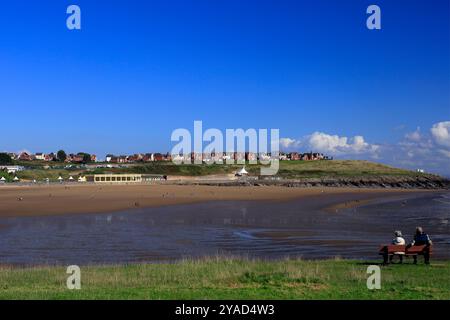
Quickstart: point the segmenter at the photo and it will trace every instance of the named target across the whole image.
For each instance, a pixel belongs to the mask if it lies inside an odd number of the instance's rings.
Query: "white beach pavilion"
[[[235,174],[238,176],[243,176],[248,175],[248,173],[245,169],[245,166]]]

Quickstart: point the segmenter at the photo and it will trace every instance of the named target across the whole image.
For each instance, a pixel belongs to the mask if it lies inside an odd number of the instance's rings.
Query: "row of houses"
[[[236,152],[228,152],[196,153],[192,152],[186,154],[172,155],[168,153],[164,154],[160,153],[152,153],[116,156],[111,154],[108,154],[105,159],[108,163],[131,163],[142,162],[165,161],[186,162],[215,162],[231,160],[238,161],[247,161],[270,160],[272,156],[271,153]],[[306,153],[290,152],[292,153],[279,153],[279,160],[302,160],[306,161],[319,160],[327,160],[332,158],[330,158],[321,153],[316,153],[312,152]]]
[[[106,162],[111,163],[129,163],[142,162],[165,161],[171,161],[172,159],[171,155],[168,153],[164,154],[160,153],[147,153],[143,154],[141,153],[137,153],[139,154],[127,155],[122,155],[118,156],[111,154],[106,155],[105,160]]]
[[[40,153],[40,152],[33,154],[26,152],[22,152],[18,154],[14,153],[7,153],[13,160],[26,161],[34,161],[34,160],[51,162],[52,161],[58,161],[58,156],[54,153]],[[84,154],[78,153],[80,154],[70,154],[66,156],[65,162],[70,163],[81,163],[85,161]],[[98,161],[96,155],[89,155],[92,163]]]
[[[192,162],[197,161],[209,162],[210,161],[224,161],[228,160],[241,161],[266,161],[272,159],[272,153],[260,153],[244,152],[222,153],[214,153],[209,154],[192,153],[185,155],[174,155],[172,160],[179,161],[186,161],[191,160]],[[280,152],[277,158],[282,161],[297,160],[309,161],[318,160],[330,160],[333,158],[325,155],[321,153],[315,153],[311,152],[307,153],[300,153],[296,152],[286,153]]]
[[[118,156],[111,154],[106,155],[105,161],[109,163],[116,163],[118,164],[129,163],[163,161],[196,162],[215,162],[231,160],[236,161],[258,161],[270,160],[272,156],[271,153],[236,152],[228,152],[196,153],[192,152],[187,154],[173,155],[166,153],[141,153],[130,155],[122,155]],[[331,158],[321,153],[312,152],[306,153],[293,152],[287,153],[279,153],[279,160],[302,160],[306,161],[321,160],[330,160]],[[40,161],[57,161],[57,155],[53,153],[46,154],[40,153],[31,154],[23,152],[19,154],[9,153],[10,157],[14,160],[27,161],[39,160]],[[80,153],[76,154],[68,154],[64,162],[71,163],[81,163],[86,162],[85,154]],[[97,155],[89,155],[91,162],[97,162]]]
[[[280,155],[280,160],[301,160],[305,161],[324,160],[331,160],[334,158],[325,155],[322,153],[313,152],[303,153],[296,152],[293,152],[289,153],[284,153]]]

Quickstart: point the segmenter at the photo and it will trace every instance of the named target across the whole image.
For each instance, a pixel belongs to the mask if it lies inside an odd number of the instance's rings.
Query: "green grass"
[[[81,267],[81,290],[67,290],[66,285],[66,269],[61,267],[11,268],[4,267],[0,269],[0,299],[7,299],[450,299],[450,261],[435,261],[429,266],[421,264],[417,265],[408,264],[385,266],[381,267],[381,290],[368,290],[366,286],[368,264],[359,261],[339,260],[306,261],[302,260],[263,261],[255,260],[217,258],[189,260],[172,264],[148,264],[117,266],[89,266]]]
[[[367,161],[355,160],[323,160],[321,161],[281,161],[278,176],[289,178],[309,178],[332,177],[379,176],[379,175],[390,176],[418,176],[416,172],[400,169],[377,163]],[[171,163],[156,163],[152,165],[137,166],[127,170],[139,173],[160,173],[182,175],[200,175],[215,174],[232,173],[242,168],[242,165],[175,165]],[[246,167],[250,174],[258,175],[260,171],[261,165],[257,164],[253,165],[247,164]]]
[[[36,180],[41,182],[48,178],[52,181],[56,181],[60,175],[64,180],[68,180],[71,175],[75,179],[77,178],[78,174],[82,173],[82,170],[58,169],[34,169],[32,170],[26,170],[18,172],[17,175],[21,180]]]
[[[278,173],[279,176],[294,178],[304,177],[305,178],[338,177],[356,177],[383,176],[416,176],[421,175],[416,172],[397,168],[378,163],[361,160],[334,160],[328,161],[325,160],[321,161],[285,161],[281,162],[280,169]]]
[[[378,176],[382,175],[387,176],[418,176],[416,172],[400,169],[377,163],[359,160],[323,160],[321,161],[281,161],[278,176],[289,178],[310,178],[333,177],[355,177]],[[201,165],[176,165],[170,163],[158,163],[142,165],[124,169],[115,169],[118,171],[130,171],[136,173],[163,173],[169,175],[191,175],[195,176],[213,174],[233,173],[241,168],[243,165],[218,165],[214,164],[210,165],[205,164]],[[246,167],[250,174],[258,175],[260,171],[261,165],[257,164],[251,165],[247,163]]]
[[[423,174],[412,171],[396,168],[381,164],[367,161],[357,160],[323,160],[321,161],[281,161],[279,170],[277,176],[288,179],[321,178],[352,178],[375,177],[383,176],[388,177],[405,177],[432,176],[427,174]],[[35,165],[32,169],[23,171],[18,173],[19,178],[26,180],[31,180],[35,179],[39,181],[43,180],[48,177],[52,181],[57,179],[60,175],[66,179],[71,175],[84,174],[82,175],[98,174],[110,172],[119,173],[127,173],[158,174],[172,176],[198,176],[228,174],[233,173],[241,169],[243,165],[220,165],[216,164],[188,165],[176,165],[171,162],[156,162],[152,163],[136,164],[132,166],[121,168],[99,168],[91,170],[75,169],[65,169],[61,167],[52,167],[45,169],[41,166]],[[259,175],[261,166],[260,164],[251,165],[247,163],[246,168],[251,175]]]
[[[5,171],[0,171],[0,178],[3,177],[6,179],[6,182],[12,182],[14,177],[10,174]]]

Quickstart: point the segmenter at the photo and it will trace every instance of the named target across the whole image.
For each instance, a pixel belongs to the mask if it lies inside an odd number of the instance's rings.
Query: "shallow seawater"
[[[391,242],[393,230],[402,230],[407,242],[411,240],[415,227],[421,225],[434,241],[434,258],[450,258],[450,193],[418,193],[380,199],[358,208],[323,210],[326,206],[345,201],[363,199],[364,195],[354,195],[350,198],[334,195],[320,199],[313,197],[283,202],[261,202],[227,201],[142,209],[108,214],[90,214],[57,216],[0,218],[0,263],[28,265],[45,264],[101,264],[172,261],[183,258],[209,256],[219,254],[274,259],[288,257],[301,257],[306,259],[325,258],[339,256],[345,258],[368,259],[379,258],[377,252],[380,244]]]

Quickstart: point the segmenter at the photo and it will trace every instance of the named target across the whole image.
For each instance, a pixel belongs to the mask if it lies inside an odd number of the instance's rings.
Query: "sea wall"
[[[234,181],[183,181],[183,184],[196,184],[222,186],[274,186],[297,187],[344,187],[367,188],[389,188],[412,189],[450,189],[450,180],[436,176],[419,176],[415,177],[407,176],[379,176],[375,177],[335,177],[313,178],[289,179],[265,178],[253,179],[245,178]]]

